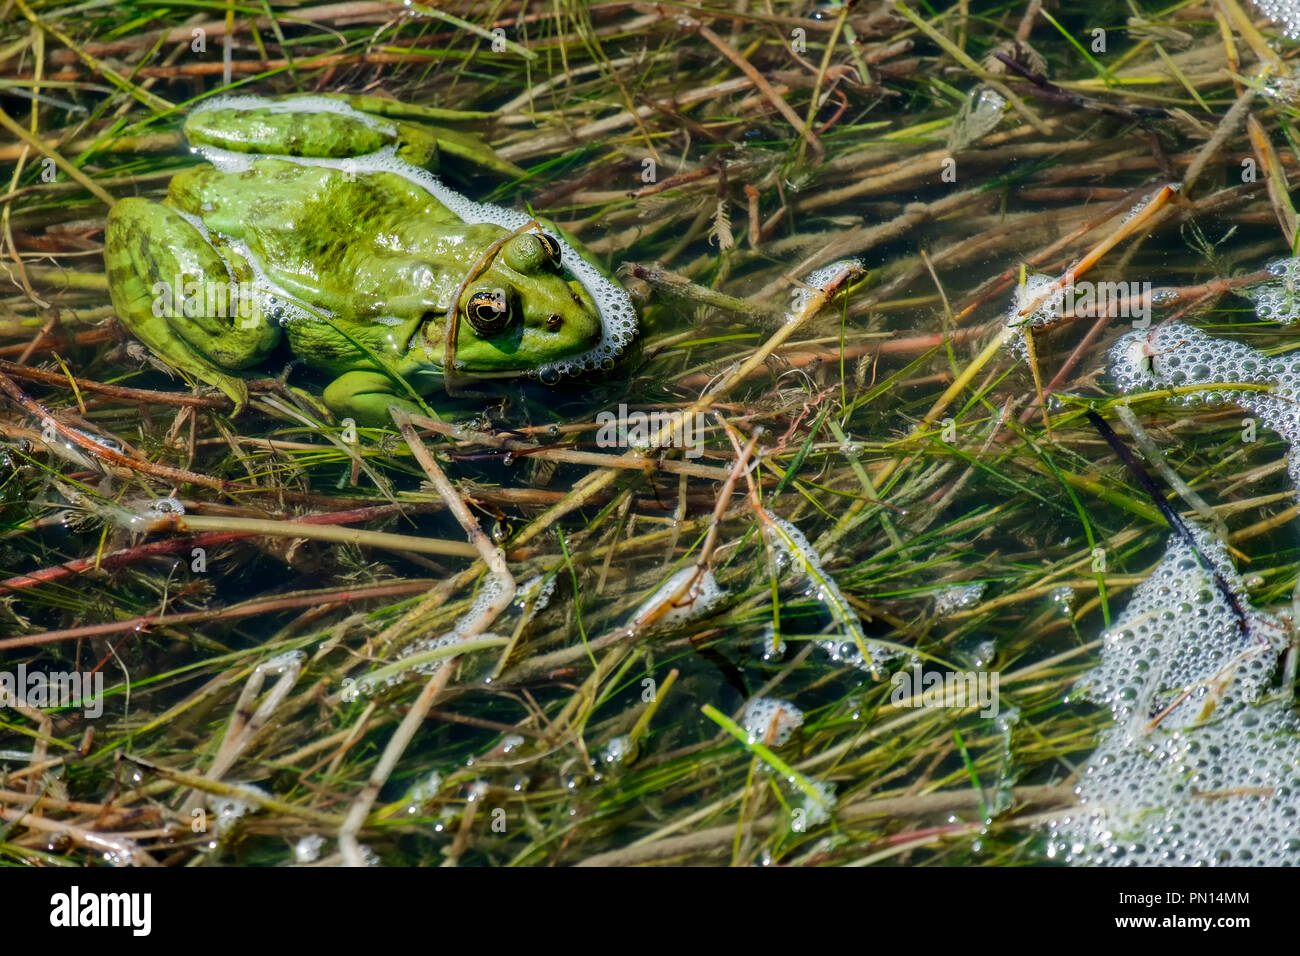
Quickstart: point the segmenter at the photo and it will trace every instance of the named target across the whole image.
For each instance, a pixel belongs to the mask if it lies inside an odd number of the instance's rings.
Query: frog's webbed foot
[[[491,114],[454,112],[413,107],[368,96],[337,97],[310,95],[274,99],[258,97],[227,97],[191,113],[183,127],[188,141],[195,146],[212,146],[236,152],[340,160],[364,156],[392,146],[403,160],[419,167],[436,168],[441,153],[504,177],[519,178],[526,171],[496,156],[488,145],[476,134],[429,125],[422,120],[433,118],[440,120],[468,119],[480,122]]]
[[[248,400],[246,383],[227,371],[261,362],[279,340],[279,326],[266,320],[247,293],[247,289],[232,283],[227,265],[203,234],[173,208],[139,198],[119,200],[110,213],[104,235],[111,301],[121,323],[164,361],[194,378],[218,388],[234,401],[236,413]]]

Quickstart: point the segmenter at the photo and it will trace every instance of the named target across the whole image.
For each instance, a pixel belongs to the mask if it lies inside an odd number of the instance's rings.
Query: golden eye
[[[548,259],[553,266],[558,269],[561,264],[561,248],[558,242],[554,237],[547,233],[542,232],[537,235]]]
[[[504,292],[496,290],[480,290],[471,295],[465,307],[465,317],[476,332],[483,335],[495,335],[504,330],[510,321],[510,308]]]

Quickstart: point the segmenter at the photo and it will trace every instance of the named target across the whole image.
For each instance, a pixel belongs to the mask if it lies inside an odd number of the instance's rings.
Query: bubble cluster
[[[817,797],[799,791],[802,798],[800,808],[803,812],[792,821],[792,829],[796,832],[804,832],[829,820],[831,812],[836,805],[835,786],[829,782],[809,781]]]
[[[865,272],[866,268],[862,260],[854,258],[834,262],[813,271],[804,278],[802,287],[797,287],[793,290],[791,307],[786,317],[786,323],[797,321],[800,319],[809,301],[818,291],[822,291],[838,276],[846,270],[855,273]]]
[[[237,791],[226,794],[208,794],[206,800],[209,808],[215,818],[215,829],[220,833],[235,825],[245,814],[259,810],[259,804],[253,800],[240,799]],[[247,793],[269,798],[269,794],[261,788],[248,784],[235,784],[239,789]]]
[[[1059,280],[1055,277],[1044,274],[1032,274],[1026,276],[1024,284],[1016,287],[1012,304],[1008,311],[1006,323],[1008,327],[1016,328],[1027,325],[1036,328],[1052,324],[1059,320],[1064,310],[1064,285],[1049,294],[1048,290]],[[1042,300],[1026,316],[1020,314],[1036,302],[1041,296]]]
[[[1160,194],[1161,190],[1157,190],[1144,196],[1142,200],[1131,208],[1121,219],[1121,224],[1127,223],[1133,219],[1147,207],[1154,198]],[[1180,190],[1182,186],[1181,182],[1169,183],[1169,188],[1176,192]]]
[[[290,674],[297,676],[306,660],[306,655],[304,651],[296,649],[284,652],[269,659],[259,665],[259,669],[265,674],[279,675]]]
[[[379,117],[358,111],[344,100],[322,95],[297,96],[289,99],[278,99],[256,95],[224,95],[208,99],[192,111],[191,115],[223,110],[240,111],[263,109],[272,114],[289,113],[330,113],[354,119],[366,126],[390,136],[396,135],[398,129],[393,124]]]
[[[768,621],[764,626],[760,640],[752,645],[752,650],[755,656],[766,662],[778,661],[785,653],[787,648],[786,642],[778,633],[773,623]]]
[[[880,663],[899,656],[898,650],[867,640],[858,616],[849,605],[837,583],[823,568],[820,556],[797,526],[764,510],[766,519],[763,523],[764,534],[775,554],[778,571],[789,571],[793,577],[804,582],[804,594],[824,605],[843,633],[817,643],[837,663],[845,663],[861,670],[876,671]],[[862,652],[863,646],[869,648],[870,660]]]
[[[1211,337],[1199,329],[1179,323],[1170,323],[1145,331],[1135,331],[1122,336],[1110,350],[1110,367],[1119,390],[1126,393],[1157,390],[1162,388],[1224,384],[1270,385],[1266,392],[1237,389],[1210,389],[1172,398],[1185,405],[1233,403],[1257,416],[1264,426],[1278,433],[1291,447],[1287,471],[1300,490],[1300,353],[1272,357],[1233,340]]]
[[[534,615],[545,609],[549,604],[555,590],[557,578],[553,573],[549,575],[536,575],[518,585],[515,602],[518,607],[525,608],[531,601],[531,610]]]
[[[408,812],[413,814],[418,812],[422,805],[436,797],[442,787],[443,779],[441,773],[433,770],[427,777],[419,781],[412,787],[407,796],[407,806]]]
[[[1060,610],[1062,614],[1068,617],[1072,616],[1076,597],[1076,591],[1072,586],[1063,585],[1052,589],[1049,593],[1049,599],[1056,608]]]
[[[398,685],[416,675],[432,676],[445,662],[445,656],[433,659],[420,662],[405,668],[393,669],[385,668],[374,673],[364,675],[356,681],[356,692],[365,696],[371,696]],[[448,646],[459,643],[466,639],[462,634],[452,631],[413,642],[402,649],[396,656],[397,661],[429,653]]]
[[[1256,314],[1263,320],[1287,324],[1293,324],[1300,320],[1300,258],[1289,258],[1272,262],[1266,270],[1277,279],[1254,287],[1247,293],[1255,303]]]
[[[1213,536],[1194,526],[1193,535],[1210,568],[1187,542],[1175,536],[1154,572],[1136,588],[1128,607],[1103,636],[1100,663],[1081,680],[1083,696],[1108,707],[1116,720],[1103,736],[1076,788],[1080,806],[1050,822],[1049,857],[1080,865],[1272,865],[1300,863],[1300,841],[1294,836],[1300,817],[1300,725],[1285,698],[1264,696],[1287,637],[1286,622],[1251,607],[1225,548]]]
[[[1262,91],[1266,97],[1287,104],[1293,103],[1300,99],[1300,71],[1284,67],[1269,75],[1263,82]]]
[[[947,148],[951,151],[961,150],[982,138],[998,126],[1007,107],[1007,100],[991,87],[979,86],[969,92],[953,123],[947,142]]]
[[[1102,636],[1102,660],[1083,683],[1088,697],[1108,704],[1117,722],[1133,720],[1145,724],[1156,713],[1166,713],[1160,725],[1179,728],[1194,724],[1209,698],[1214,697],[1221,708],[1226,700],[1213,678],[1229,673],[1232,691],[1255,700],[1270,679],[1276,654],[1286,646],[1285,629],[1278,619],[1254,610],[1246,603],[1245,586],[1233,567],[1224,545],[1214,537],[1192,524],[1200,555],[1180,538],[1172,538],[1163,561],[1136,590],[1123,617]],[[1202,556],[1211,562],[1218,578],[1202,562]]]
[[[152,518],[159,518],[171,516],[184,516],[186,512],[184,506],[179,499],[172,497],[158,498],[149,504],[146,510],[148,516]]]
[[[1300,39],[1300,4],[1295,0],[1252,0],[1253,6],[1264,16],[1280,28],[1283,35],[1289,39],[1294,40]]]
[[[605,764],[618,765],[628,761],[635,753],[635,747],[630,736],[625,734],[614,737],[606,744],[601,753],[601,759]]]
[[[944,617],[975,606],[980,602],[986,589],[986,584],[982,582],[975,582],[970,584],[950,586],[935,592],[933,596],[934,602],[934,612],[936,617]]]
[[[710,613],[728,593],[720,587],[711,571],[692,564],[680,569],[668,578],[637,610],[633,616],[631,627],[636,630],[646,627],[657,629],[669,629]]]
[[[294,844],[294,856],[295,862],[302,864],[312,863],[319,859],[320,854],[326,842],[325,838],[318,834],[312,834],[301,838]]]
[[[394,145],[370,154],[342,159],[242,153],[202,144],[193,146],[194,151],[224,173],[247,172],[258,159],[272,158],[302,165],[344,170],[355,175],[382,173],[396,174],[423,189],[467,224],[493,224],[514,232],[534,221],[528,213],[491,204],[472,201],[441,182],[437,176],[400,158]],[[550,380],[564,374],[607,368],[637,334],[637,316],[629,293],[576,252],[561,236],[552,236],[561,248],[561,259],[567,271],[588,291],[602,315],[603,339],[589,351],[530,369],[528,376]],[[382,130],[395,130],[383,121],[353,109],[348,103],[326,97],[297,98],[285,102],[256,97],[224,97],[205,104],[203,109],[241,109],[268,108],[273,111],[328,112],[352,117]],[[246,248],[239,250],[258,274],[259,304],[267,314],[289,321],[308,317],[301,308],[296,307],[268,279]]]
[[[767,697],[753,697],[746,703],[741,722],[748,735],[749,742],[779,747],[787,742],[804,721],[804,712],[788,701]]]

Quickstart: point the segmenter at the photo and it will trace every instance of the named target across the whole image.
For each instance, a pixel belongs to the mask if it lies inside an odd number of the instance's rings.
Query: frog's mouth
[[[474,202],[443,184],[435,175],[400,158],[394,145],[364,156],[343,160],[282,155],[276,156],[245,154],[206,145],[194,146],[195,152],[224,172],[240,172],[248,169],[255,160],[272,158],[303,165],[348,170],[352,174],[385,172],[399,175],[428,192],[451,212],[468,224],[494,224],[513,232],[529,225],[535,218],[527,213],[490,204]],[[553,237],[560,247],[563,267],[569,277],[580,284],[596,305],[601,318],[601,339],[594,346],[580,353],[556,358],[508,373],[540,378],[545,381],[557,380],[564,375],[609,368],[634,338],[638,329],[635,309],[628,292],[583,258],[563,237]]]

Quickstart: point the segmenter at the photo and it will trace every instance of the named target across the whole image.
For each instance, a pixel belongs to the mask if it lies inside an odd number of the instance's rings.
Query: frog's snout
[[[575,280],[568,283],[572,307],[561,312],[554,312],[547,316],[545,326],[547,331],[560,337],[576,351],[585,351],[597,345],[603,337],[604,330],[600,310],[585,288]]]

